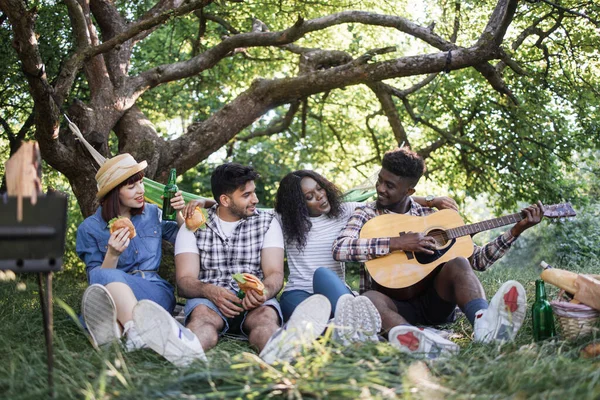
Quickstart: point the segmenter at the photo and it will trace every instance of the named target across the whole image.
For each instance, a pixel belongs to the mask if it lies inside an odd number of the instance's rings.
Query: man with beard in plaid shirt
[[[423,326],[440,325],[454,320],[456,305],[460,308],[474,327],[474,340],[480,342],[501,342],[514,339],[523,321],[526,307],[525,291],[519,282],[507,281],[488,304],[483,288],[473,270],[483,271],[504,255],[511,245],[522,232],[540,222],[543,215],[543,205],[539,203],[523,210],[527,217],[517,223],[508,231],[483,247],[475,246],[474,253],[469,259],[458,257],[446,262],[420,283],[422,287],[409,299],[396,297],[393,292],[373,281],[361,264],[360,291],[374,303],[381,315],[383,332],[387,334],[391,344],[406,353],[423,355],[428,358],[451,355],[459,352],[459,346],[443,337],[435,330]],[[360,231],[365,223],[376,216],[392,213],[423,216],[436,212],[430,208],[420,206],[411,199],[414,188],[425,171],[425,163],[419,155],[405,148],[400,148],[385,153],[376,185],[377,201],[357,208],[333,246],[333,258],[340,261],[365,261],[397,251],[432,253],[436,246],[434,238],[421,233],[409,232],[397,237],[360,238]]]

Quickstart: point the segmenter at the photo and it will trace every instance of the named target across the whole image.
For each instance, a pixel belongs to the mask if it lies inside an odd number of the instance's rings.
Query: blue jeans
[[[353,294],[349,288],[345,284],[334,272],[326,268],[321,267],[316,270],[313,276],[313,290],[315,294],[321,294],[328,298],[332,306],[331,318],[334,314],[338,299],[344,294]],[[289,291],[284,291],[280,297],[280,303],[283,315],[284,321],[288,320],[297,306],[303,301],[313,294],[302,290],[291,290]]]
[[[150,300],[160,305],[171,314],[176,304],[173,287],[155,272],[146,272],[144,277],[140,274],[130,274],[118,269],[94,268],[88,272],[88,281],[89,285],[98,284],[105,286],[110,283],[119,282],[126,284],[133,292],[138,301],[146,299]]]

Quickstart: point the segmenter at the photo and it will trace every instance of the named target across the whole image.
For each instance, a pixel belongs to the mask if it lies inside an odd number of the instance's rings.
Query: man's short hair
[[[223,194],[229,195],[236,191],[237,189],[245,186],[247,182],[256,180],[260,175],[251,167],[242,165],[237,163],[226,163],[216,167],[211,176],[211,188],[215,201],[220,204],[219,197]]]
[[[421,156],[405,147],[404,147],[391,150],[385,153],[382,162],[382,167],[393,174],[409,181],[412,185],[416,185],[419,180],[426,170],[425,163]]]

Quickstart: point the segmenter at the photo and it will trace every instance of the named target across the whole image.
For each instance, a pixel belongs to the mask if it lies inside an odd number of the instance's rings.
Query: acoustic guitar
[[[423,290],[434,276],[436,271],[444,263],[457,257],[469,258],[473,254],[474,246],[471,236],[477,233],[518,222],[527,216],[523,213],[517,213],[472,224],[466,225],[461,217],[456,211],[445,209],[426,216],[412,216],[401,214],[384,214],[367,221],[360,232],[360,238],[393,237],[410,232],[420,232],[435,239],[436,247],[433,254],[418,252],[395,251],[387,255],[370,260],[365,263],[367,270],[376,284],[377,289],[399,300],[411,298]],[[572,217],[577,214],[569,202],[544,207],[544,217],[549,218],[563,218]]]

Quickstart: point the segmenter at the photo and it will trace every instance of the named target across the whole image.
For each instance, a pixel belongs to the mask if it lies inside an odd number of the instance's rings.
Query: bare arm
[[[189,298],[206,298],[213,302],[226,317],[233,318],[244,310],[236,304],[239,304],[239,299],[230,291],[212,284],[202,282],[199,278],[200,266],[200,259],[198,254],[192,253],[181,253],[175,256],[176,274],[176,280],[179,293],[182,297]]]
[[[117,267],[120,255],[126,250],[129,245],[130,241],[129,236],[129,230],[126,228],[118,229],[112,233],[109,239],[107,252],[102,263],[101,268],[113,269]]]
[[[207,209],[211,207],[216,203],[215,201],[211,199],[205,198],[206,199],[191,200],[184,208],[182,212],[184,218],[188,218],[192,216],[196,207],[205,208]]]
[[[431,207],[435,207],[439,210],[446,209],[451,209],[458,212],[458,206],[455,200],[450,197],[446,196],[436,196],[432,201]],[[430,207],[425,197],[421,196],[410,196],[415,202],[424,207]]]

